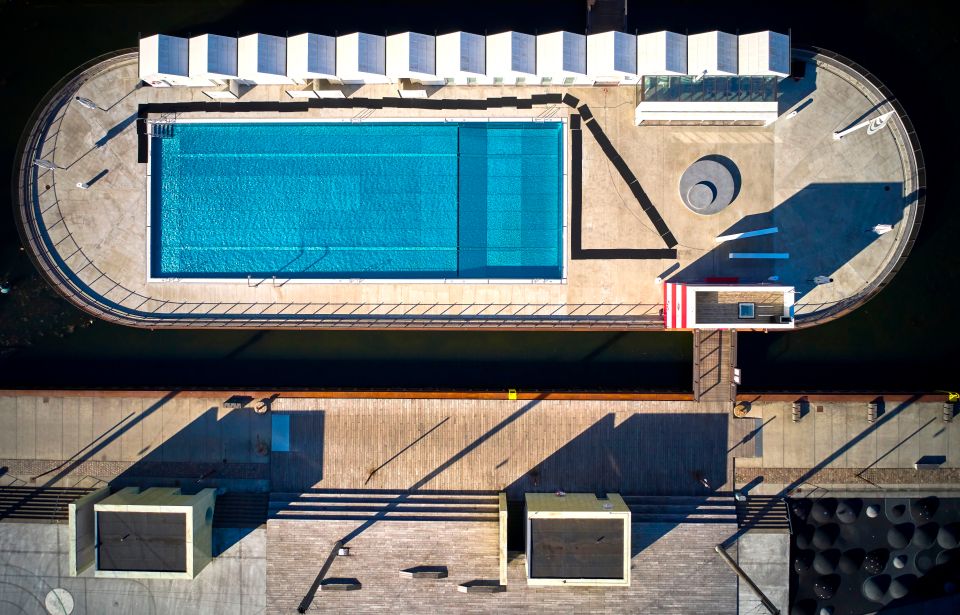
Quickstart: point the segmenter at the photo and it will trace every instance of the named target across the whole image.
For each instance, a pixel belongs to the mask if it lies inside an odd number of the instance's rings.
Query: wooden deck
[[[736,386],[733,381],[733,370],[736,364],[736,332],[727,330],[695,330],[693,339],[694,347],[693,381],[694,399],[698,401],[731,404],[736,399]]]
[[[780,318],[784,313],[784,300],[782,292],[759,292],[755,291],[733,292],[722,292],[696,291],[696,321],[703,324],[712,323],[720,324],[739,323],[756,323],[759,327],[766,323],[778,323]],[[754,305],[755,311],[754,318],[749,319],[739,318],[739,303],[750,303]]]
[[[280,455],[287,455],[283,472],[282,491],[318,489],[481,491],[506,490],[510,498],[520,498],[526,491],[617,492],[632,494],[699,495],[726,486],[729,476],[727,450],[743,436],[729,433],[729,405],[672,401],[646,402],[425,400],[283,399],[276,400],[272,412],[291,413],[291,454],[273,453],[273,464]],[[699,484],[697,474],[708,478],[710,491]],[[299,425],[311,425],[311,430],[300,430]]]

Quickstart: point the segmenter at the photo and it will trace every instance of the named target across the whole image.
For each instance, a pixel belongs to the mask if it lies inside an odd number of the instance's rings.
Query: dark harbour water
[[[354,332],[150,332],[101,323],[72,328],[86,320],[65,302],[49,299],[19,247],[7,190],[0,192],[0,274],[20,288],[36,288],[37,300],[15,302],[0,296],[0,329],[10,332],[0,349],[0,386],[311,387],[517,388],[682,390],[690,388],[691,335],[682,333]],[[953,109],[958,87],[944,65],[958,56],[958,30],[948,10],[905,2],[793,3],[784,5],[701,2],[642,3],[630,1],[628,30],[653,31],[666,28],[679,31],[791,29],[795,46],[816,45],[842,53],[871,69],[900,99],[916,125],[928,160],[928,204],[920,238],[906,266],[888,288],[860,310],[831,324],[788,334],[741,334],[739,354],[745,389],[926,390],[959,388],[957,349],[960,336],[952,323],[960,294],[956,245],[960,223],[952,182],[960,173],[954,145],[960,111]],[[0,2],[0,168],[10,170],[17,139],[32,108],[57,79],[84,60],[118,48],[136,46],[138,33],[267,32],[281,35],[310,29],[321,33],[470,30],[475,32],[585,30],[585,2],[281,2]]]

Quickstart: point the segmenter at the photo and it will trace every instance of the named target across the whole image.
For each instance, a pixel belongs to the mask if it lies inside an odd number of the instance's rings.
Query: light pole
[[[95,110],[99,109],[98,105],[93,101],[87,98],[76,96],[75,99],[77,103],[84,107],[88,109]]]
[[[37,167],[48,170],[59,170],[60,168],[54,163],[44,159],[36,158],[33,163]]]

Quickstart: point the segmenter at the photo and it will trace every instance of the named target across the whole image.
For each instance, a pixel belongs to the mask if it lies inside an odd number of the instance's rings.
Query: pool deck
[[[431,99],[476,99],[564,92],[578,99],[575,103],[487,109],[323,108],[281,113],[284,119],[425,119],[470,118],[559,119],[582,116],[582,215],[579,229],[572,229],[571,190],[567,187],[566,283],[385,282],[309,283],[294,280],[212,281],[150,281],[148,273],[147,165],[137,162],[137,111],[142,103],[209,102],[201,88],[137,88],[136,54],[118,58],[79,86],[75,94],[96,101],[100,111],[70,103],[53,108],[38,155],[62,167],[54,171],[36,170],[35,225],[26,224],[27,241],[43,262],[54,251],[63,262],[40,267],[73,302],[104,318],[144,327],[484,327],[661,328],[662,287],[655,280],[698,281],[713,277],[735,277],[744,283],[760,283],[775,275],[781,284],[797,286],[798,327],[852,308],[873,293],[911,243],[919,196],[916,162],[901,123],[894,121],[874,135],[862,130],[838,141],[835,132],[888,109],[888,104],[845,72],[819,60],[810,60],[804,79],[781,82],[781,117],[770,126],[635,126],[636,89],[632,87],[444,86],[431,93]],[[709,153],[725,156],[737,163],[743,184],[734,202],[719,214],[703,218],[684,207],[677,188],[680,175],[692,162]],[[629,168],[677,244],[663,237],[596,138],[597,127]],[[257,85],[238,101],[294,102],[284,91],[295,87]],[[179,112],[178,118],[219,118],[278,119],[277,111],[225,112]],[[396,85],[365,85],[349,94],[354,100],[396,97]],[[777,225],[778,234],[717,244],[715,236]],[[790,252],[789,261],[730,260],[729,252]],[[676,250],[676,258],[638,256],[629,250]],[[868,231],[875,224],[893,224],[893,231],[879,237]],[[817,286],[811,281],[820,274],[832,277],[833,283]],[[89,190],[76,188],[78,181],[91,183]]]

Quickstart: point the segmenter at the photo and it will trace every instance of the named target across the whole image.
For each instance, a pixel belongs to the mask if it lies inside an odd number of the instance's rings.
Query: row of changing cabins
[[[688,35],[666,31],[637,35],[616,31],[587,35],[562,31],[538,35],[510,31],[486,36],[461,31],[437,36],[408,32],[385,36],[358,32],[334,37],[310,33],[287,37],[258,33],[238,38],[211,34],[185,38],[159,34],[140,39],[139,77],[155,87],[224,85],[232,79],[247,84],[306,84],[308,80],[322,79],[345,84],[394,83],[404,78],[427,85],[462,85],[632,85],[643,76],[660,75],[716,76],[787,77],[790,70],[790,37],[769,31],[738,35],[717,31]]]

